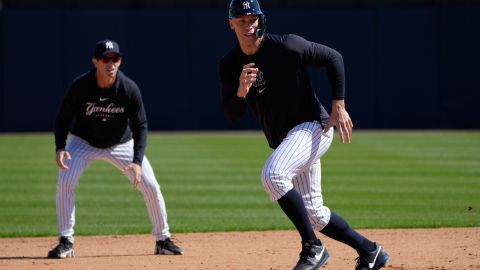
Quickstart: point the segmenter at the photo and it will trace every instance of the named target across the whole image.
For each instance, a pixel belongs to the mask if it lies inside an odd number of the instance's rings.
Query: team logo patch
[[[109,49],[113,49],[114,47],[113,43],[111,41],[107,41],[105,44],[106,48]]]
[[[257,88],[258,89],[258,93],[261,93],[265,91],[266,89],[266,80],[264,79],[264,75],[262,71],[260,70],[258,70],[257,77],[255,81],[252,85],[252,86]]]

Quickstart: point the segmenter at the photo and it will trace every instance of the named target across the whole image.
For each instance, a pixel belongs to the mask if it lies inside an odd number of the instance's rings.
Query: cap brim
[[[122,56],[121,53],[113,51],[105,51],[107,52],[103,52],[101,55],[101,57],[103,57],[109,54],[115,54],[119,56]]]

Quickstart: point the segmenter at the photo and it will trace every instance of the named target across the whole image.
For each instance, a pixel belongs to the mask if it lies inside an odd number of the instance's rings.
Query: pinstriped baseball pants
[[[325,134],[323,134],[323,127],[316,121],[312,122],[305,122],[292,128],[280,145],[273,152],[264,165],[262,172],[261,180],[265,190],[273,201],[277,201],[294,187],[300,193],[304,202],[311,223],[314,229],[320,230],[327,225],[330,219],[330,209],[323,205],[323,199],[321,191],[321,167],[320,158],[324,155],[331,145],[333,137],[333,127]]]
[[[71,154],[72,160],[65,159],[65,162],[69,169],[65,170],[60,169],[57,183],[56,200],[57,218],[59,235],[66,237],[73,242],[73,238],[75,221],[75,188],[77,187],[80,177],[90,163],[96,160],[105,160],[121,170],[133,161],[133,140],[108,148],[102,149],[94,147],[84,140],[72,134],[69,134],[66,150]],[[152,234],[159,240],[164,240],[170,237],[169,227],[167,221],[167,214],[164,199],[161,193],[160,188],[148,159],[145,156],[142,163],[142,179],[137,188],[142,194],[146,203],[149,216],[153,226]],[[126,175],[133,185],[134,176],[133,172],[129,171]]]

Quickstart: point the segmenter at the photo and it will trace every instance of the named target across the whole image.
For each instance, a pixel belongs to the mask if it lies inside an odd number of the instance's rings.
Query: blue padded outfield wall
[[[224,118],[220,105],[221,99],[218,78],[218,61],[235,43],[235,35],[228,27],[226,10],[212,9],[179,9],[129,10],[125,9],[71,10],[58,9],[26,10],[0,10],[0,132],[27,131],[51,131],[57,109],[67,87],[75,77],[91,68],[91,56],[95,42],[107,37],[118,41],[124,54],[122,70],[140,85],[146,106],[150,130],[200,130],[255,129],[259,126],[250,113],[235,126]],[[449,128],[480,129],[480,116],[477,109],[480,99],[480,8],[431,8],[297,9],[283,9],[263,10],[267,15],[268,33],[295,33],[313,41],[331,46],[343,54],[346,67],[347,85],[347,106],[356,128]],[[322,102],[329,108],[330,91],[323,69],[311,68],[312,80]]]

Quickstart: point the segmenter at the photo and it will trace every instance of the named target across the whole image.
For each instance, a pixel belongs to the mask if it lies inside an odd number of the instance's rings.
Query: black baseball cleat
[[[382,246],[379,245],[375,243],[376,248],[375,250],[364,255],[362,255],[357,258],[357,262],[355,270],[377,270],[385,266],[389,259],[389,255],[383,250]]]
[[[53,249],[49,251],[47,257],[50,258],[64,258],[75,257],[75,252],[73,247],[73,243],[69,241],[66,237],[61,237],[59,241],[59,244]]]
[[[179,247],[172,242],[170,238],[168,238],[163,241],[157,241],[156,244],[154,254],[159,255],[183,255],[184,251]]]
[[[300,258],[293,270],[316,270],[326,264],[330,257],[323,243],[319,240],[309,240],[304,243],[300,254]]]

